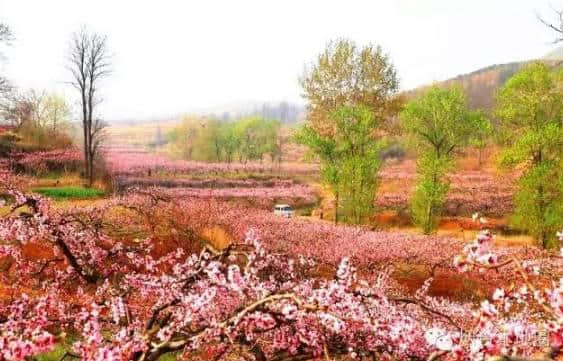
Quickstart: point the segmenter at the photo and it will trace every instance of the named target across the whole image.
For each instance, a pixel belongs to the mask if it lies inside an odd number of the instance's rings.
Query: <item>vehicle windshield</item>
[[[284,211],[290,211],[293,209],[289,206],[277,206],[276,205],[275,210]]]

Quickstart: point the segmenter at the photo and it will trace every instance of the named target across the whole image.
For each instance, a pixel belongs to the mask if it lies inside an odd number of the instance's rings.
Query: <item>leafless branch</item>
[[[547,20],[538,14],[536,16],[539,21],[544,25],[554,32],[555,32],[556,37],[554,41],[555,44],[563,42],[563,10],[558,10],[552,7],[555,17],[551,20]]]

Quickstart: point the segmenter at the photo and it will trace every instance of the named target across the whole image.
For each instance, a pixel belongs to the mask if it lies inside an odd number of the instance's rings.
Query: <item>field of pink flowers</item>
[[[370,269],[402,262],[427,266],[446,265],[462,250],[466,243],[462,240],[440,236],[428,236],[394,232],[374,231],[366,227],[339,225],[328,222],[305,219],[288,219],[276,216],[270,211],[247,207],[230,205],[220,201],[196,199],[189,197],[184,199],[175,198],[180,208],[185,209],[183,215],[184,219],[177,219],[181,223],[190,224],[201,229],[216,226],[222,227],[237,240],[243,239],[247,229],[259,230],[260,237],[271,251],[283,253],[311,257],[322,263],[336,265],[342,257],[349,257],[360,267]],[[544,253],[535,247],[512,247],[497,250],[502,254],[518,254],[527,259],[541,257]]]
[[[82,165],[83,157],[78,149],[56,149],[58,150],[20,153],[12,153],[9,158],[10,167],[17,171],[38,175],[46,173],[50,171],[77,171]]]
[[[175,197],[184,197],[202,199],[236,200],[244,200],[244,203],[263,209],[270,209],[277,203],[288,203],[297,208],[314,205],[318,200],[313,188],[308,185],[294,184],[289,186],[251,187],[227,188],[191,188],[159,189],[160,191]]]
[[[294,175],[315,173],[318,168],[316,165],[304,163],[282,163],[280,168],[276,165],[265,162],[227,163],[211,163],[170,159],[167,156],[143,151],[136,149],[116,148],[106,150],[105,157],[108,169],[115,177],[148,176],[161,174],[168,175],[203,174],[212,176],[221,174],[232,173],[268,173]]]
[[[155,187],[160,191],[175,197],[189,197],[199,199],[215,199],[235,201],[263,209],[270,209],[275,203],[288,203],[297,208],[313,205],[318,202],[318,197],[313,186],[298,183],[291,179],[281,177],[290,175],[309,174],[314,172],[315,166],[306,164],[282,164],[281,169],[264,163],[231,163],[211,163],[176,160],[172,160],[163,155],[142,152],[134,149],[113,149],[106,152],[106,165],[113,178],[113,188],[120,192],[132,187],[140,188]],[[239,179],[228,176],[236,173],[254,175],[265,175],[257,179]]]
[[[202,198],[249,200],[256,206],[263,208],[271,207],[272,203],[285,201],[300,206],[311,205],[317,202],[317,196],[312,187],[295,183],[287,178],[302,176],[316,177],[318,168],[316,164],[300,163],[282,163],[281,168],[267,163],[213,163],[173,160],[163,155],[143,151],[133,148],[112,148],[106,150],[104,154],[105,164],[112,178],[115,189],[119,191],[131,186],[144,187],[152,186],[175,189],[179,194]],[[500,174],[487,169],[480,171],[460,169],[449,174],[450,188],[444,207],[446,216],[468,216],[475,212],[491,217],[502,217],[511,212],[516,176],[510,173]],[[380,173],[382,186],[377,195],[376,204],[379,209],[407,210],[416,178],[416,163],[412,160],[406,160],[396,164],[389,164],[384,166]],[[39,175],[52,171],[78,171],[81,166],[82,156],[77,149],[61,150],[15,154],[5,166],[21,172]],[[241,177],[248,175],[262,176],[262,180],[235,179],[229,175]]]
[[[131,186],[155,186],[169,188],[176,188],[185,195],[203,198],[215,197],[222,199],[237,198],[239,199],[257,197],[256,205],[269,206],[276,199],[295,199],[300,204],[312,204],[314,196],[311,188],[294,184],[290,188],[270,183],[266,184],[245,180],[238,183],[222,179],[227,175],[261,175],[267,177],[317,176],[318,166],[314,164],[302,163],[282,163],[281,168],[274,167],[270,164],[254,162],[248,163],[211,163],[177,160],[173,160],[163,155],[145,152],[132,148],[114,148],[107,150],[105,156],[107,166],[114,179],[114,184],[119,190]],[[502,217],[511,212],[515,178],[514,174],[498,174],[490,170],[479,171],[459,169],[449,175],[451,185],[444,208],[445,214],[451,216],[468,216],[476,212],[492,217]],[[377,196],[376,203],[379,209],[407,210],[416,178],[416,165],[414,160],[405,160],[400,163],[385,165],[380,173],[382,186]],[[199,188],[216,188],[212,191],[204,191]],[[200,176],[199,182],[191,178]],[[228,190],[222,188],[238,188]]]
[[[69,343],[68,354],[90,361],[115,360],[157,360],[176,351],[184,360],[206,355],[205,360],[240,359],[243,354],[257,360],[324,359],[379,359],[383,348],[385,360],[485,360],[492,356],[515,361],[543,352],[548,355],[558,354],[563,344],[563,251],[555,253],[532,248],[496,248],[491,233],[482,231],[471,244],[444,237],[375,232],[362,227],[338,226],[325,222],[279,218],[270,212],[211,199],[175,194],[149,187],[89,205],[66,208],[54,207],[49,199],[20,191],[10,176],[0,178],[0,189],[10,210],[0,217],[0,264],[7,265],[0,274],[0,356],[2,360],[23,361]],[[233,238],[221,248],[201,237],[208,229],[222,229]],[[472,298],[458,293],[459,286],[469,286],[475,293]],[[418,282],[414,289],[400,282],[404,278]],[[440,287],[450,289],[449,299],[435,290]],[[545,341],[537,334],[545,329]]]
[[[450,183],[450,190],[447,196],[445,206],[445,214],[453,216],[467,216],[477,212],[488,216],[501,217],[510,213],[512,209],[512,200],[517,178],[514,173],[501,174],[488,169],[479,171],[459,169],[448,175]],[[378,207],[382,209],[406,209],[413,190],[416,179],[416,163],[410,159],[400,163],[387,166],[380,173],[383,191],[378,193],[377,202]]]

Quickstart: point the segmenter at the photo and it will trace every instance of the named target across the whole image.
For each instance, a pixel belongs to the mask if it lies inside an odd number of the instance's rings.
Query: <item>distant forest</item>
[[[279,103],[265,103],[256,106],[251,110],[244,112],[225,112],[220,115],[212,115],[213,118],[225,121],[235,120],[244,117],[255,116],[271,120],[277,120],[284,124],[293,124],[303,119],[305,112],[305,107],[302,105],[295,104],[283,101]]]

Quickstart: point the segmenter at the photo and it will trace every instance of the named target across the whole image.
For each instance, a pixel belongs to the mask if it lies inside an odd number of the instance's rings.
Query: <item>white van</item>
[[[280,216],[287,218],[291,218],[294,216],[294,212],[290,205],[284,204],[276,204],[274,208],[274,214]]]

